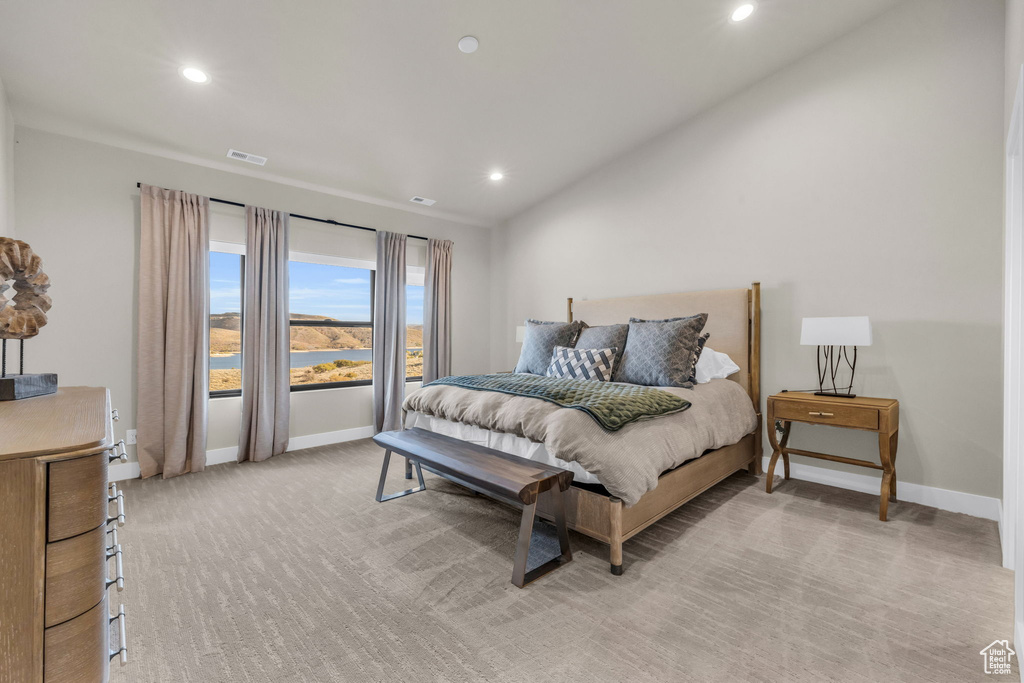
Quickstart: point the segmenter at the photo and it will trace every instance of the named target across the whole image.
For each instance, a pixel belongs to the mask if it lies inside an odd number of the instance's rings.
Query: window
[[[290,276],[289,308],[290,312],[291,385],[293,390],[369,384],[372,380],[372,311],[373,271],[367,268],[342,265],[343,259],[293,254],[289,264]],[[304,257],[310,260],[295,260]]]
[[[244,249],[241,245],[217,244],[217,252],[212,245],[209,257],[210,289],[209,297],[210,323],[210,357],[209,361],[210,375],[210,392],[214,397],[238,394],[241,388],[241,327],[242,289]]]
[[[290,361],[292,391],[372,384],[372,310],[374,275],[371,262],[296,252],[292,252],[289,264]],[[244,245],[211,241],[210,264],[210,396],[240,396],[242,359],[241,329],[243,315]],[[422,378],[423,276],[421,270],[411,268],[407,288],[407,380],[416,382]]]
[[[406,375],[407,381],[422,381],[423,363],[423,320],[424,286],[420,284],[407,284],[406,290],[407,300],[407,358]],[[411,275],[408,280],[415,280]]]

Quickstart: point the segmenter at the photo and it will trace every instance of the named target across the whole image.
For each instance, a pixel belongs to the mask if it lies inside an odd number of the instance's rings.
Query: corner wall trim
[[[286,451],[288,452],[373,437],[374,431],[373,425],[349,429],[290,438]],[[138,461],[125,462],[111,465],[108,470],[108,481],[116,481],[137,478],[141,475]],[[236,462],[237,458],[237,446],[207,450],[207,466]]]
[[[898,501],[905,501],[1000,522],[1002,504],[1000,499],[899,481],[898,486]],[[838,470],[834,470],[801,463],[791,462],[790,473],[792,478],[875,495],[879,495],[881,484],[881,478]],[[763,470],[767,472],[770,456],[763,456]],[[781,465],[776,465],[777,476],[781,476]]]

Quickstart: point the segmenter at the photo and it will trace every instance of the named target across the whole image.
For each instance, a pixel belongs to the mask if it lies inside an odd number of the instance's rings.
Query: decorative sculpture
[[[49,278],[43,270],[41,260],[26,242],[0,236],[0,339],[2,343],[2,363],[0,367],[0,400],[11,400],[56,392],[56,375],[51,373],[28,375],[24,374],[24,341],[37,335],[39,331],[47,322],[47,314],[53,302],[47,294],[50,284]],[[8,338],[20,340],[20,374],[8,376],[6,370],[6,347]],[[14,296],[8,297],[7,291],[13,288]]]

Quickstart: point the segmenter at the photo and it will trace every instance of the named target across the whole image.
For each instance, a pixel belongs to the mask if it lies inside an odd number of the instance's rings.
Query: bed
[[[622,543],[736,471],[745,470],[759,475],[762,451],[760,403],[760,284],[755,282],[748,288],[581,301],[568,300],[568,320],[580,319],[593,326],[621,323],[631,318],[662,319],[707,312],[709,318],[704,330],[711,333],[710,347],[727,354],[741,369],[728,379],[712,380],[712,384],[673,390],[692,399],[692,408],[677,416],[669,415],[652,420],[662,432],[655,434],[656,442],[672,441],[678,434],[679,465],[645,474],[626,494],[614,495],[619,479],[606,472],[595,478],[584,454],[570,462],[560,460],[552,454],[561,452],[545,437],[511,433],[517,429],[498,425],[492,429],[482,428],[491,422],[464,423],[452,415],[428,414],[411,409],[406,414],[406,428],[418,427],[572,470],[576,478],[566,497],[566,515],[569,528],[609,545],[609,559],[612,573],[622,574]],[[672,432],[674,420],[729,421],[712,437],[715,447],[703,452],[682,453],[695,447],[686,440],[683,432]],[[708,417],[721,402],[733,402],[727,415],[740,415],[735,402],[741,402],[746,413],[741,428],[737,428],[739,417]],[[546,499],[542,497],[537,510],[542,517],[553,518]],[[568,419],[584,420],[573,411],[548,406],[547,410],[560,410]],[[602,446],[622,436],[609,434],[596,437]],[[540,408],[542,402],[531,399],[517,399],[530,402]],[[407,400],[407,408],[417,403]]]

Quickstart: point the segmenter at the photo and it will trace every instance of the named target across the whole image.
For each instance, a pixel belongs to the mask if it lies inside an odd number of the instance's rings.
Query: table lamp
[[[868,316],[855,316],[851,317],[819,317],[802,319],[801,344],[817,346],[817,371],[819,382],[819,390],[814,395],[850,398],[856,397],[852,390],[857,358],[857,346],[868,346],[872,345],[872,330]],[[844,362],[850,368],[850,380],[848,386],[837,387],[836,378]],[[853,346],[853,354],[851,360],[847,347]]]

